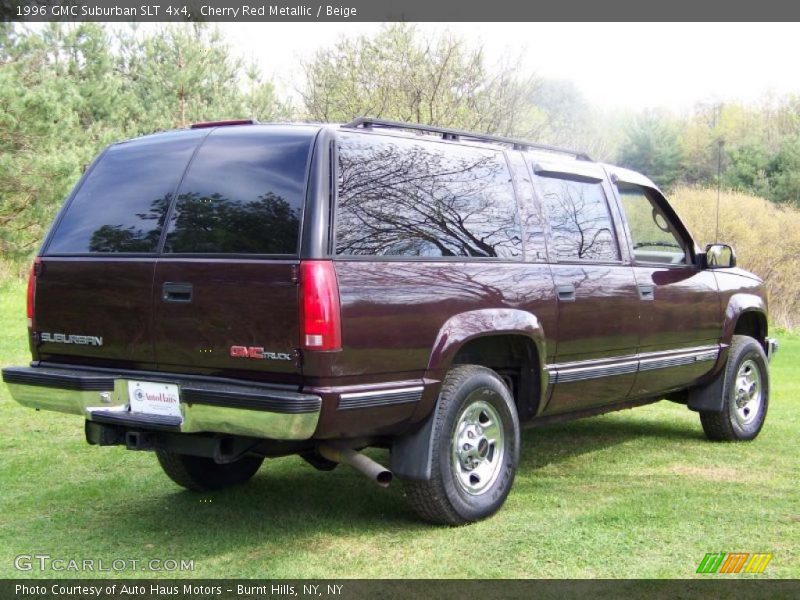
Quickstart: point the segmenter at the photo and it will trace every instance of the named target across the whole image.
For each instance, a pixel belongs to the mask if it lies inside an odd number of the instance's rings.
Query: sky
[[[757,102],[767,94],[800,93],[800,23],[726,23],[722,24],[652,23],[605,24],[591,23],[423,23],[416,25],[425,33],[435,34],[447,30],[475,44],[483,44],[489,63],[520,57],[525,71],[545,77],[572,80],[591,104],[605,108],[638,109],[664,107],[680,113],[688,111],[698,102]],[[335,43],[341,35],[371,35],[381,26],[373,23],[220,23],[219,27],[233,48],[246,58],[256,60],[285,94],[301,85],[302,75],[296,70],[299,59],[308,58],[315,51]]]

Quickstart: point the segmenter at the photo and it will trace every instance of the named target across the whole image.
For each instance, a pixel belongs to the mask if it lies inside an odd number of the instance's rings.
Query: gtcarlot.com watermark
[[[103,572],[107,573],[118,572],[150,571],[161,572],[173,572],[194,571],[194,560],[166,558],[139,559],[133,558],[115,558],[111,559],[95,558],[75,558],[55,557],[48,554],[20,554],[14,558],[14,568],[19,571],[58,572]]]

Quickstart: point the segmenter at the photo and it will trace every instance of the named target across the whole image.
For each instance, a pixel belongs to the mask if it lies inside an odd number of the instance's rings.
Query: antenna
[[[720,139],[718,141],[718,162],[717,185],[716,219],[715,243],[719,243],[719,218],[720,206],[721,184],[721,171],[722,149],[724,145],[724,140]]]

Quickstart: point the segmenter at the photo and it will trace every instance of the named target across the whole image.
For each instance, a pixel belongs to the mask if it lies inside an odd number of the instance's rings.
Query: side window
[[[567,261],[576,260],[603,261],[619,261],[619,251],[605,194],[599,182],[569,179],[552,176],[543,176],[537,178],[542,190],[542,201],[548,217],[551,233],[550,239],[551,251],[556,260]]]
[[[522,256],[522,242],[516,202],[508,168],[502,152],[408,138],[342,134],[339,143],[338,203],[336,210],[336,253],[341,255],[402,256],[421,256],[432,257],[463,256],[515,258]]]
[[[170,221],[164,252],[169,253],[194,253],[297,254],[299,227],[307,175],[307,166],[314,135],[303,129],[270,128],[220,128],[212,132],[198,151],[181,185]]]
[[[108,253],[150,253],[155,252],[173,192],[195,148],[206,133],[191,131],[144,138],[110,146],[84,180],[57,226],[47,249],[47,254]]]
[[[640,262],[678,264],[686,264],[686,247],[673,226],[654,200],[650,198],[644,188],[633,184],[618,183],[618,189],[631,234],[635,259]]]

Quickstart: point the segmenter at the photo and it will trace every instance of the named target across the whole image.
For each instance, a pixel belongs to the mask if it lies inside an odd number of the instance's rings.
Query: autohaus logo
[[[162,392],[154,393],[144,392],[140,389],[136,389],[136,396],[138,400],[146,399],[147,401],[154,402],[158,402],[168,404],[173,404],[178,402],[178,399],[173,394]]]

